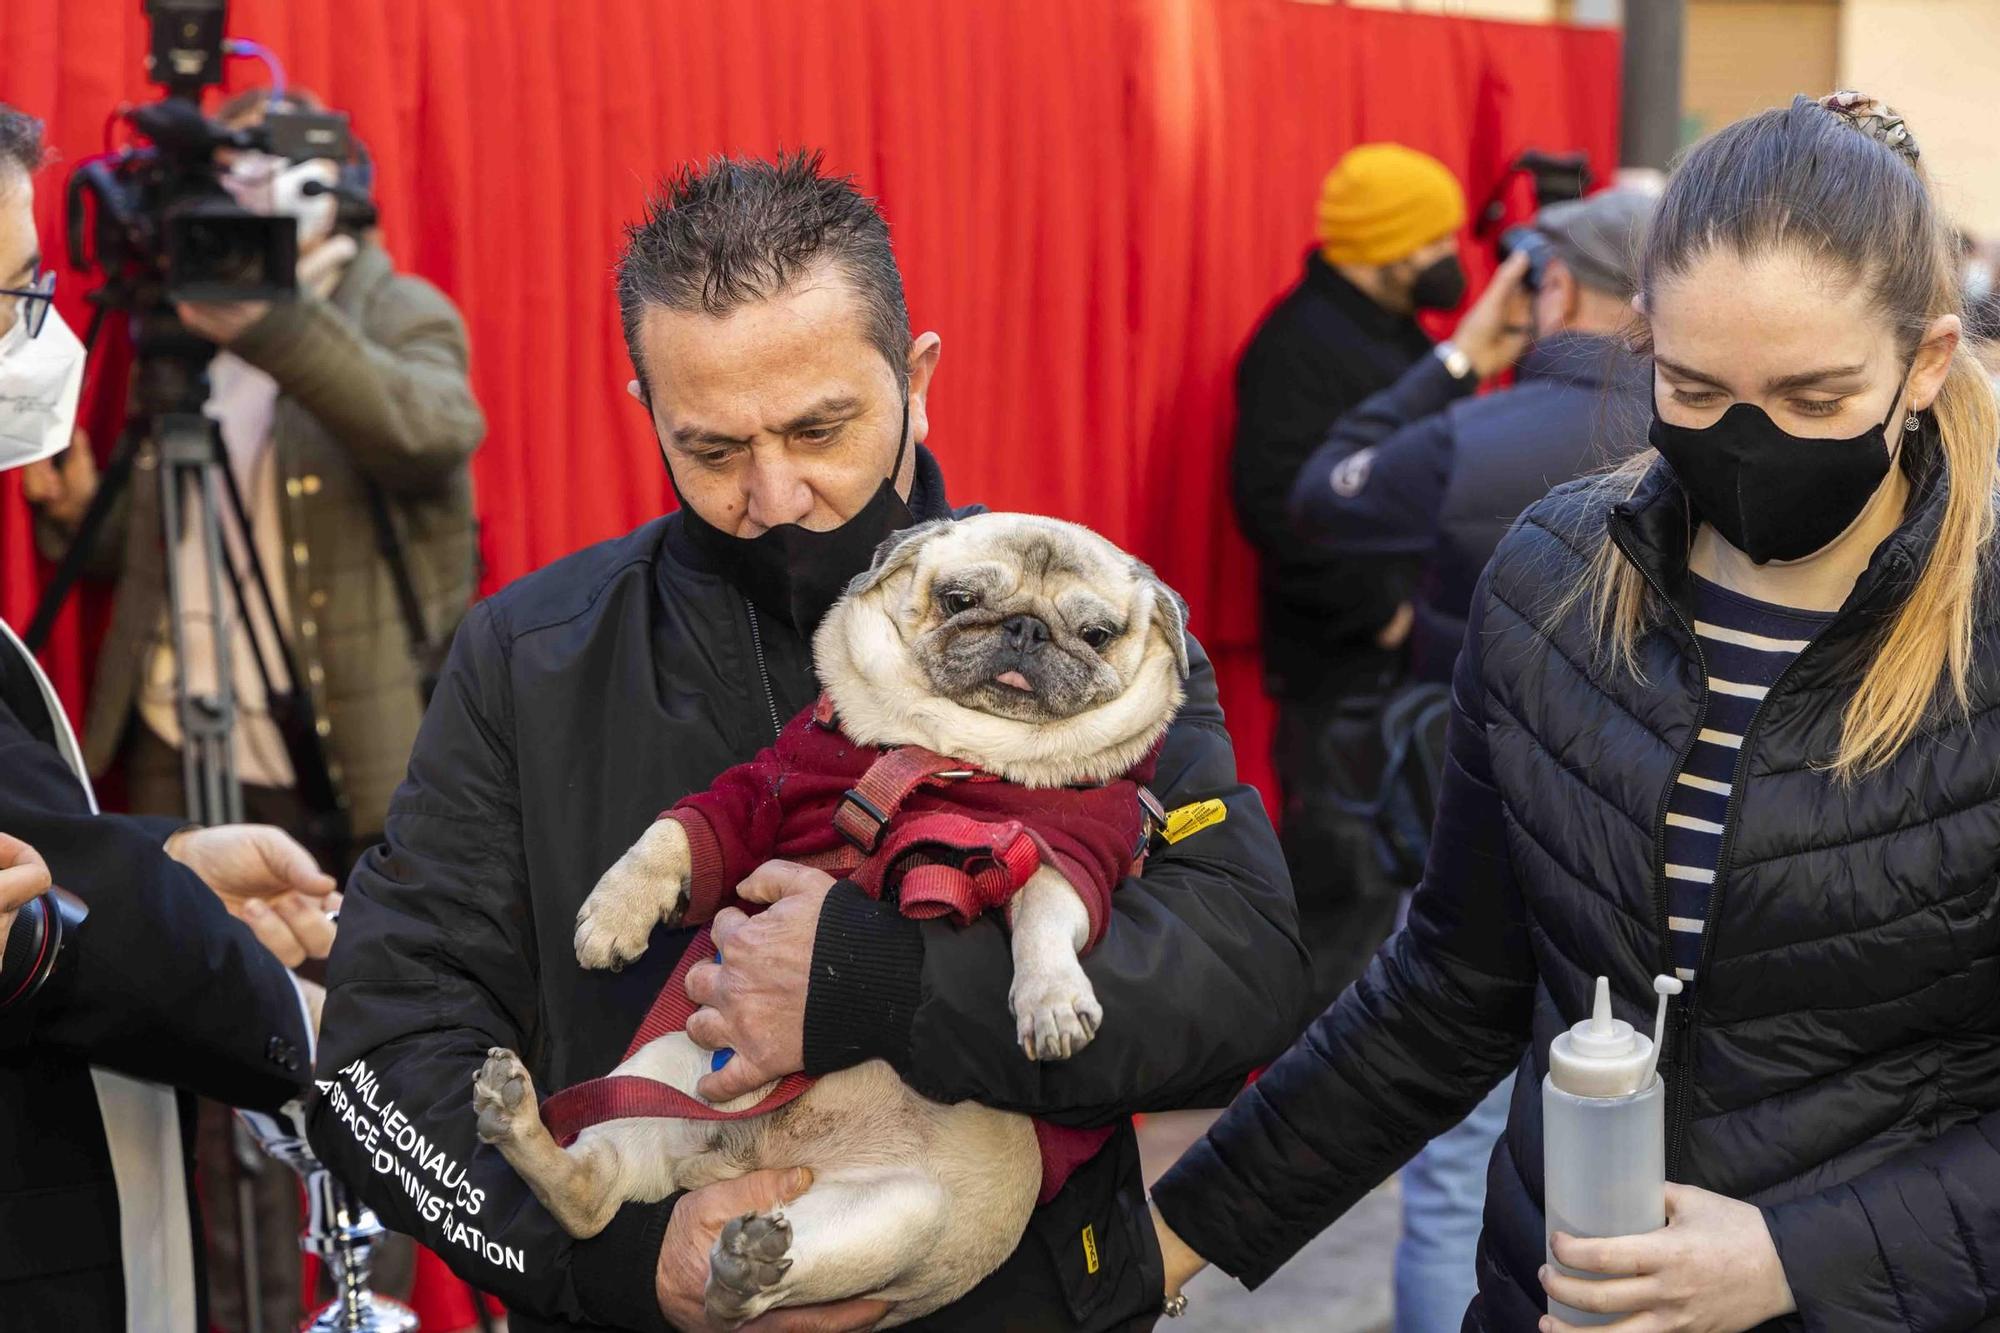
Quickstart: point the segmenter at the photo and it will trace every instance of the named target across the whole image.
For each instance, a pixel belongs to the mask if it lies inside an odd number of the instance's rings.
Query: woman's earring
[[[1918,415],[1913,411],[1907,415],[1903,428],[1907,432],[1917,432],[1920,428],[1920,421]]]

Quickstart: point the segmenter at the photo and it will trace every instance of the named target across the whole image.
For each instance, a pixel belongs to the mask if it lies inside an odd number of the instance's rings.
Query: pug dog
[[[869,1296],[891,1304],[881,1328],[917,1319],[961,1297],[1016,1249],[1042,1185],[1040,1149],[1032,1120],[972,1103],[940,1105],[908,1089],[886,1062],[873,1061],[820,1078],[795,1100],[770,1113],[723,1120],[632,1118],[593,1124],[564,1149],[541,1122],[531,1076],[515,1053],[496,1048],[474,1082],[479,1127],[572,1235],[594,1236],[626,1201],[649,1201],[763,1168],[810,1167],[812,1187],[782,1209],[732,1220],[713,1248],[706,1301],[710,1318],[731,1327],[773,1308]],[[1118,780],[1152,754],[1182,702],[1188,666],[1184,603],[1147,567],[1086,527],[1015,513],[925,523],[889,539],[827,617],[813,639],[815,667],[846,739],[864,747],[920,747],[1058,802],[1082,798],[1076,788]],[[1087,1046],[1104,1018],[1079,959],[1091,924],[1080,889],[1044,860],[1006,905],[1015,973],[1009,1001],[1026,1058],[1065,1059]],[[662,817],[602,878],[580,911],[574,946],[585,967],[610,969],[639,956],[657,924],[678,922],[688,901],[692,850],[684,825]],[[613,1072],[665,1083],[692,1096],[712,1057],[679,1031],[644,1044]],[[726,1113],[755,1109],[775,1084],[720,1106]]]

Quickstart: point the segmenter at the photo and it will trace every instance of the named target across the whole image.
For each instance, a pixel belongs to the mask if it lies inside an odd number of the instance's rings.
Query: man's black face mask
[[[724,533],[703,519],[680,491],[670,464],[667,470],[681,507],[684,527],[691,541],[713,562],[718,572],[765,614],[785,624],[807,641],[852,579],[869,567],[877,548],[892,534],[914,524],[915,518],[895,484],[909,441],[909,397],[905,388],[897,454],[888,475],[865,506],[836,528],[816,532],[793,522],[775,526],[750,539]]]
[[[1413,307],[1420,310],[1450,311],[1463,302],[1467,291],[1467,278],[1456,254],[1438,259],[1419,271],[1413,280],[1410,298]]]
[[[1656,404],[1649,440],[1671,465],[1695,513],[1756,564],[1802,558],[1826,547],[1852,525],[1887,475],[1894,459],[1884,435],[1904,399],[1900,388],[1887,417],[1863,433],[1843,439],[1797,437],[1783,430],[1757,405],[1737,401],[1713,424],[1702,429],[1673,425],[1660,418]]]

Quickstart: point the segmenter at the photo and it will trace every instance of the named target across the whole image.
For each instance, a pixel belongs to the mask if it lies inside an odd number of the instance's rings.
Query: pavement
[[[1394,1179],[1368,1196],[1306,1247],[1254,1294],[1223,1274],[1208,1269],[1187,1286],[1188,1311],[1182,1319],[1160,1322],[1164,1333],[1388,1333],[1392,1311],[1391,1274],[1393,1253],[1400,1226],[1400,1203]],[[1214,1118],[1216,1111],[1184,1111],[1147,1116],[1138,1134],[1148,1182],[1158,1177]]]

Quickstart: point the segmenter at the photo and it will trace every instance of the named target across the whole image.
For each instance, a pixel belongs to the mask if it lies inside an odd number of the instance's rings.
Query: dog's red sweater
[[[784,728],[774,746],[720,776],[706,791],[687,797],[661,816],[679,821],[689,837],[692,860],[686,923],[706,923],[757,866],[774,857],[821,868],[853,881],[876,898],[889,894],[907,916],[923,919],[949,915],[961,925],[1009,900],[1039,866],[1054,868],[1077,890],[1089,915],[1091,948],[1108,922],[1110,894],[1141,858],[1148,831],[1141,790],[1152,774],[1158,747],[1122,778],[1100,785],[1050,790],[1019,786],[915,746],[886,750],[855,744],[839,729],[829,701],[823,699]]]
[[[684,828],[692,851],[685,924],[704,924],[733,899],[734,887],[766,860],[777,858],[825,869],[879,898],[889,896],[906,916],[968,922],[990,908],[1004,906],[1039,867],[1054,868],[1079,893],[1089,917],[1089,948],[1108,923],[1110,892],[1140,864],[1158,807],[1144,788],[1157,762],[1157,745],[1126,775],[1101,785],[1058,789],[1026,788],[917,747],[879,748],[855,744],[840,729],[830,701],[824,698],[784,727],[774,745],[662,814]],[[1085,1130],[1035,1121],[1044,1169],[1040,1201],[1052,1199],[1072,1172],[1096,1154],[1113,1132],[1109,1127]],[[619,1103],[605,1079],[559,1093],[544,1102],[544,1119],[564,1141]],[[684,961],[633,1042],[632,1049],[685,1025]],[[680,1093],[646,1091],[640,1113],[732,1118]],[[803,1092],[812,1080],[794,1074],[744,1116],[766,1113]],[[658,1100],[670,1094],[687,1104],[668,1111]],[[706,949],[705,936],[688,950]]]

